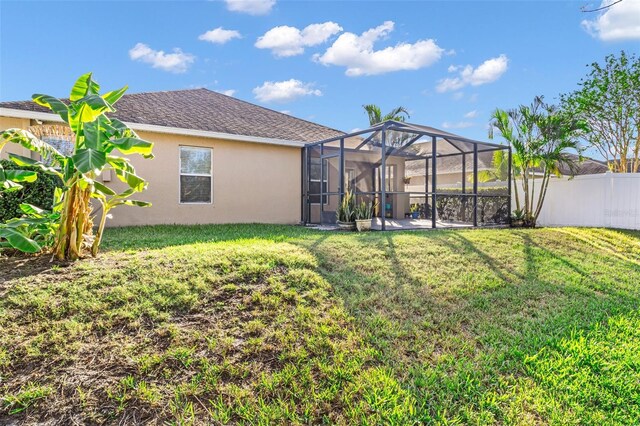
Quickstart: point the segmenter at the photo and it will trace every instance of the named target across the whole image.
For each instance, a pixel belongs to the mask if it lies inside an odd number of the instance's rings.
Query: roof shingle
[[[344,134],[343,132],[250,103],[203,88],[195,89],[127,94],[122,97],[115,106],[117,111],[109,115],[126,122],[208,131],[239,135],[306,142],[312,142]],[[52,112],[30,101],[12,101],[10,102],[0,102],[0,108],[6,108],[40,112]]]

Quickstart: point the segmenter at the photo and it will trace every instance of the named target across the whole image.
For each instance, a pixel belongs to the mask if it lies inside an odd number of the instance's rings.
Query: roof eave
[[[241,135],[210,131],[156,125],[130,122],[124,122],[132,129],[138,131],[144,131],[167,134],[172,134],[217,139],[231,140],[243,142],[267,144],[274,145],[295,147],[302,148],[308,142],[246,135]],[[0,116],[16,118],[36,119],[37,120],[47,121],[64,122],[61,117],[56,114],[7,108],[0,107]]]

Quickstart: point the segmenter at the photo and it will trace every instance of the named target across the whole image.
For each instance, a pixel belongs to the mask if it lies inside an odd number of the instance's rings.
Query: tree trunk
[[[634,149],[633,169],[632,172],[637,174],[640,169],[640,157],[639,159],[640,151],[640,127],[636,130],[638,131],[636,143]]]
[[[512,167],[513,184],[515,199],[516,206],[516,210],[520,210],[519,190],[518,189],[515,172]]]
[[[540,194],[538,200],[538,202],[534,216],[534,224],[536,224],[542,208],[546,195],[549,184],[550,178],[550,173],[546,172],[543,178],[543,182],[540,189]]]
[[[100,222],[96,236],[91,247],[91,255],[96,258],[106,222],[108,211],[105,207],[104,202],[102,205],[102,214]]]
[[[57,234],[56,239],[56,244],[54,248],[54,254],[60,260],[76,260],[81,257],[85,236],[91,234],[92,228],[90,198],[91,192],[91,188],[81,189],[76,181],[70,188],[65,195],[63,203],[63,212]]]

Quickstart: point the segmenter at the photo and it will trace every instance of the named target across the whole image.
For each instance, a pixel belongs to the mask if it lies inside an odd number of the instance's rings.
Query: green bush
[[[31,204],[46,210],[51,210],[53,201],[55,187],[62,187],[62,182],[58,177],[44,173],[39,169],[31,167],[19,166],[8,160],[0,160],[2,167],[6,170],[12,170],[16,169],[25,170],[30,170],[38,172],[38,177],[36,181],[32,183],[21,183],[23,188],[17,191],[5,192],[0,195],[0,223],[4,223],[10,219],[20,217],[24,214],[19,206],[23,203]]]

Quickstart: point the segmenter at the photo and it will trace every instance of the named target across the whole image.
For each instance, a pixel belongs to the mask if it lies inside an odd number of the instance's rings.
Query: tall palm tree
[[[395,108],[383,116],[380,107],[374,104],[362,105],[368,116],[370,127],[389,120],[404,122],[408,118],[410,118],[408,111],[405,107],[400,106]],[[387,145],[393,147],[401,147],[413,134],[402,132],[390,132],[388,135]]]
[[[395,108],[385,115],[382,115],[380,107],[374,104],[370,104],[366,105],[362,105],[368,115],[369,121],[369,125],[373,126],[380,123],[391,120],[403,122],[408,118],[410,118],[410,116],[407,109],[401,106]]]
[[[573,173],[577,162],[581,160],[581,148],[577,138],[585,128],[584,123],[551,105],[545,103],[542,96],[537,96],[530,106],[521,105],[517,108],[508,111],[496,109],[492,115],[489,130],[489,137],[493,138],[496,129],[513,149],[512,162],[512,172],[516,209],[523,212],[525,223],[529,226],[535,226],[543,205],[551,174],[559,175],[560,167],[566,167]],[[524,205],[520,204],[518,177],[522,182]],[[536,198],[536,178],[542,182]],[[575,156],[571,156],[568,151],[578,152],[577,160]]]

